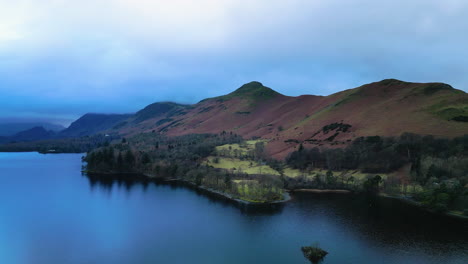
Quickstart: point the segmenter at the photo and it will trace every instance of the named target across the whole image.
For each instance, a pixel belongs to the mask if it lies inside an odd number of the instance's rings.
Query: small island
[[[305,258],[306,258],[312,262],[310,263],[318,263],[329,253],[318,246],[318,243],[315,243],[315,244],[311,246],[307,246],[301,247],[301,251],[303,252]]]

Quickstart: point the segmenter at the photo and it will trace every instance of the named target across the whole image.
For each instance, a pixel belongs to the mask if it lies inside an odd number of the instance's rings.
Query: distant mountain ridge
[[[19,122],[15,123],[7,122],[2,122],[4,123],[0,123],[0,136],[12,136],[19,132],[27,130],[36,127],[42,127],[46,129],[47,130],[51,130],[57,132],[62,130],[66,128],[64,126],[50,123],[42,122]]]
[[[38,126],[24,131],[19,132],[14,135],[6,137],[0,137],[0,143],[16,142],[23,141],[32,141],[48,139],[54,138],[57,134],[58,133],[51,130],[47,130],[43,127],[42,126]]]
[[[251,82],[243,85],[233,92],[226,95],[205,99],[193,105],[186,105],[169,102],[159,102],[151,104],[134,114],[86,114],[71,124],[70,127],[58,133],[57,137],[78,137],[100,133],[127,136],[146,132],[161,133],[173,136],[195,133],[219,133],[223,131],[236,133],[246,138],[258,137],[268,141],[266,149],[272,156],[280,158],[284,157],[301,143],[307,147],[333,147],[344,145],[360,136],[398,136],[405,132],[446,137],[452,137],[468,134],[468,94],[443,83],[414,83],[391,79],[387,79],[325,96],[303,95],[295,97],[283,95],[259,82]]]

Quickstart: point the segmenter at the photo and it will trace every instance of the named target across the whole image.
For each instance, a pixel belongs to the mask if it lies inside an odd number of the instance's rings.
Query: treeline
[[[378,136],[362,137],[356,139],[347,147],[340,149],[329,149],[321,150],[318,148],[306,149],[300,144],[298,151],[292,152],[286,159],[287,164],[294,168],[304,170],[316,168],[321,168],[333,170],[354,170],[358,169],[366,173],[382,173],[394,171],[407,163],[419,163],[423,158],[428,156],[443,159],[458,157],[466,157],[468,153],[468,135],[453,139],[434,138],[433,136],[422,136],[414,134],[406,133],[399,137],[382,137]]]
[[[317,172],[312,175],[302,175],[295,177],[287,177],[281,176],[286,188],[291,190],[298,189],[330,189],[349,190],[355,192],[364,192],[370,194],[377,194],[380,190],[381,186],[384,182],[383,177],[377,174],[369,174],[362,177],[355,177],[350,173],[345,171],[341,172],[334,172],[330,170],[322,172]]]
[[[231,132],[223,132],[219,134],[194,134],[176,137],[169,137],[156,133],[146,133],[108,143],[88,153],[85,159],[87,163],[86,169],[90,172],[99,173],[131,173],[144,174],[156,177],[178,179],[226,193],[236,198],[252,201],[269,201],[281,199],[284,185],[289,189],[302,188],[320,188],[347,189],[375,193],[382,190],[388,193],[402,193],[416,199],[430,208],[441,211],[450,210],[464,211],[468,207],[468,195],[466,187],[468,183],[468,136],[451,139],[445,139],[406,133],[399,137],[381,137],[377,136],[357,138],[346,147],[339,149],[306,148],[301,144],[297,150],[289,155],[285,162],[272,159],[266,156],[264,150],[264,142],[259,141],[250,147],[233,148],[229,146],[216,150],[217,145],[238,144],[243,147],[247,143],[239,136]],[[262,175],[249,175],[236,170],[215,169],[204,162],[210,156],[215,156],[215,160],[225,156],[254,161],[259,164],[268,165],[282,176]],[[289,168],[299,169],[305,174],[295,177],[287,177],[283,172]],[[406,166],[410,171],[410,175],[388,176],[392,173]]]
[[[286,160],[289,166],[305,171],[318,168],[337,171],[346,170],[359,170],[365,173],[386,173],[395,171],[407,164],[411,165],[410,178],[389,179],[383,183],[387,191],[394,189],[406,193],[411,185],[415,190],[417,185],[421,191],[412,191],[415,198],[431,208],[439,210],[456,209],[465,211],[468,206],[468,195],[466,187],[468,183],[468,135],[452,139],[438,138],[431,136],[423,136],[409,133],[405,133],[399,137],[383,137],[375,136],[358,138],[348,146],[342,149],[329,149],[321,150],[317,148],[307,149],[300,145],[298,150],[290,154]],[[403,186],[403,190],[400,190],[399,186]]]
[[[193,134],[176,137],[169,137],[155,133],[145,133],[134,136],[130,138],[123,138],[119,143],[115,143],[103,148],[99,148],[89,153],[85,159],[89,171],[103,172],[128,173],[143,173],[154,174],[166,177],[175,177],[182,168],[190,168],[199,166],[202,159],[210,155],[218,145],[236,143],[240,142],[243,139],[237,135],[224,132],[218,135],[204,134]]]
[[[111,141],[112,141],[118,138],[117,136],[113,136],[98,134],[98,135],[79,137],[81,138],[73,138],[55,139],[35,141],[23,142],[13,142],[4,144],[0,144],[0,152],[29,152],[36,151],[42,153],[84,153],[100,147],[109,145]]]
[[[132,173],[145,174],[154,177],[177,179],[184,180],[200,186],[213,189],[230,195],[235,198],[240,198],[245,200],[261,202],[276,200],[282,198],[282,183],[278,178],[262,175],[250,175],[230,172],[204,165],[202,160],[214,153],[216,146],[243,142],[242,137],[230,132],[223,132],[219,134],[193,134],[176,137],[168,137],[155,133],[145,133],[127,139],[123,138],[120,142],[91,151],[83,160],[87,162],[86,169],[89,173]]]

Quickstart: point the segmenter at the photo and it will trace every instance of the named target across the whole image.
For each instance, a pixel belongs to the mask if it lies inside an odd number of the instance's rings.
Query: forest
[[[431,210],[442,211],[449,210],[467,214],[468,202],[467,186],[468,182],[468,136],[449,139],[405,133],[398,137],[385,137],[373,136],[357,138],[344,148],[305,148],[302,144],[283,161],[273,159],[266,154],[265,145],[269,143],[264,140],[254,140],[246,141],[241,137],[231,132],[223,132],[219,134],[194,134],[177,137],[169,137],[156,133],[147,133],[121,139],[90,152],[84,159],[87,163],[86,170],[91,173],[136,173],[163,178],[184,180],[200,186],[225,193],[232,197],[247,201],[262,202],[281,200],[284,189],[292,190],[301,188],[340,189],[376,194],[380,192],[391,195],[400,195],[419,202]]]
[[[154,133],[141,134],[127,139],[123,138],[117,143],[97,149],[89,153],[84,159],[87,163],[85,168],[88,173],[125,174],[134,173],[146,175],[150,177],[181,180],[225,194],[230,197],[250,202],[268,202],[283,199],[283,184],[279,178],[268,175],[251,175],[239,172],[235,172],[218,169],[203,163],[203,160],[214,152],[216,146],[242,142],[242,137],[232,133],[223,132],[219,134],[195,134],[177,137],[168,137]]]
[[[80,138],[66,138],[42,140],[36,141],[32,141],[12,142],[4,144],[0,144],[0,152],[29,152],[36,151],[40,153],[84,153],[100,147],[109,145],[112,141],[118,138],[117,136],[97,134],[97,135],[78,137]]]
[[[340,149],[305,149],[302,145],[285,160],[289,166],[305,171],[320,168],[336,171],[351,170],[359,170],[365,173],[379,174],[397,171],[406,165],[410,166],[408,175],[397,177],[390,177],[384,180],[380,178],[381,188],[388,193],[401,193],[420,202],[429,208],[439,211],[454,210],[463,211],[464,214],[468,214],[468,193],[467,189],[468,181],[468,135],[452,139],[438,138],[431,136],[423,136],[404,132],[400,137],[384,137],[374,136],[357,138],[347,147]],[[363,183],[368,187],[372,184],[372,180]]]

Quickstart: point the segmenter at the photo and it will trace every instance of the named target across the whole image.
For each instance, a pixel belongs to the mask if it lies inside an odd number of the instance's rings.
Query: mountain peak
[[[400,80],[391,78],[389,79],[385,79],[378,82],[376,82],[382,85],[394,85],[409,84],[409,82],[407,82]]]
[[[253,90],[261,89],[265,87],[266,88],[261,82],[255,81],[251,81],[253,82],[246,83],[244,84],[239,88],[234,91],[234,93],[240,93],[247,92]]]
[[[228,95],[229,96],[233,96],[248,97],[254,99],[268,99],[277,95],[281,95],[279,93],[270,88],[265,86],[260,82],[256,81],[252,81],[243,85],[239,88],[233,92]]]
[[[270,88],[265,86],[260,82],[256,81],[252,81],[243,85],[234,91],[226,95],[210,98],[205,99],[200,101],[200,103],[205,102],[211,100],[222,100],[220,101],[229,100],[235,98],[239,98],[257,101],[263,100],[270,99],[277,96],[284,96]]]

